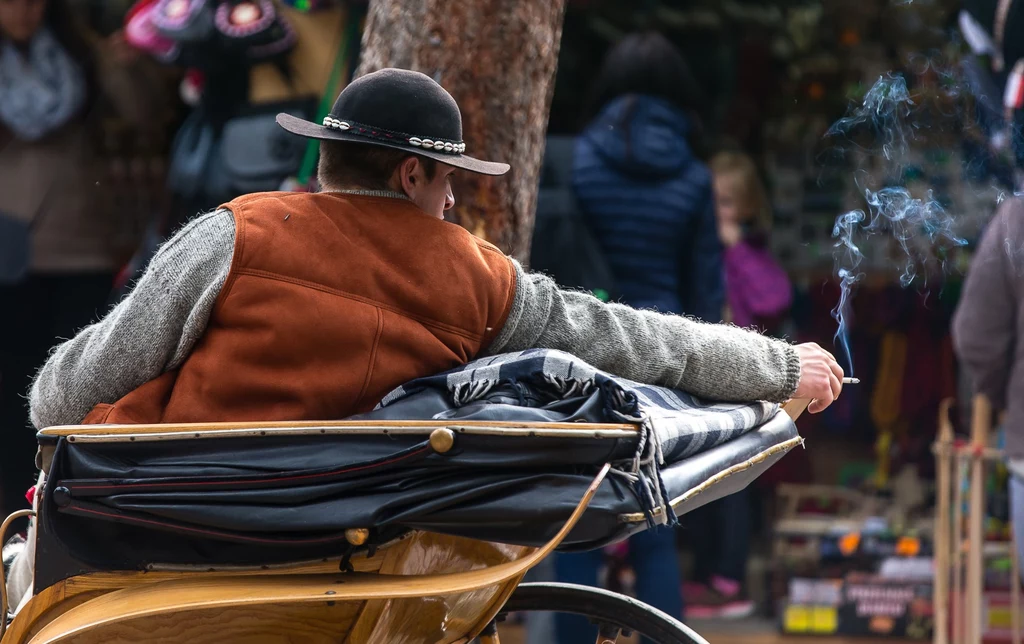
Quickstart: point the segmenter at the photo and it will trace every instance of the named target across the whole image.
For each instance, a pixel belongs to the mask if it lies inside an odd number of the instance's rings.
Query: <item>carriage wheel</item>
[[[632,633],[649,638],[659,644],[708,644],[705,640],[676,619],[663,612],[625,595],[597,588],[565,583],[521,583],[504,606],[499,618],[510,612],[544,611],[573,614],[587,617],[598,626],[600,635],[598,642],[615,642],[619,635],[628,636]]]

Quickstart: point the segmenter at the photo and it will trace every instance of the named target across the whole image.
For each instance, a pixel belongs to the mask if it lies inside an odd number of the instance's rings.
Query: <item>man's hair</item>
[[[385,190],[389,188],[388,183],[393,173],[406,158],[416,156],[424,166],[428,180],[432,180],[436,173],[436,161],[407,151],[376,145],[345,141],[322,140],[320,146],[318,173],[320,185],[355,187],[371,190]]]

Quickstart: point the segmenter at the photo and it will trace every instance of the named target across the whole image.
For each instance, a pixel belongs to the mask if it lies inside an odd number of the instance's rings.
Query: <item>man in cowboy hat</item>
[[[562,291],[547,277],[530,273],[493,246],[442,218],[455,201],[449,179],[456,169],[499,176],[510,166],[468,157],[457,103],[438,83],[418,72],[388,69],[363,76],[346,87],[321,125],[280,114],[278,123],[292,133],[321,140],[318,193],[266,193],[243,196],[189,223],[163,246],[131,293],[105,317],[56,349],[31,390],[30,413],[35,427],[77,423],[148,423],[210,421],[337,419],[372,409],[388,390],[415,378],[441,372],[480,356],[537,347],[564,350],[607,371],[641,382],[679,388],[712,399],[782,401],[794,396],[817,399],[810,411],[821,411],[840,393],[842,371],[832,356],[814,344],[793,346],[747,330],[601,302],[585,293]]]

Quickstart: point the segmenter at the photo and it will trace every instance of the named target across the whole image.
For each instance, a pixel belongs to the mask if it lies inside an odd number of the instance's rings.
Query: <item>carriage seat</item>
[[[259,423],[219,425],[63,427],[40,432],[49,478],[42,504],[37,588],[68,576],[98,570],[142,570],[157,565],[266,565],[335,556],[351,548],[346,531],[367,530],[369,547],[414,529],[504,543],[540,547],[556,533],[580,500],[601,464],[629,462],[637,451],[638,426],[626,424],[400,421],[347,421],[333,423]],[[801,441],[791,417],[781,412],[742,436],[665,466],[661,470],[670,505],[678,515],[741,489]],[[649,519],[629,477],[610,475],[598,489],[587,511],[559,547],[568,550],[590,549],[622,539],[647,527]]]

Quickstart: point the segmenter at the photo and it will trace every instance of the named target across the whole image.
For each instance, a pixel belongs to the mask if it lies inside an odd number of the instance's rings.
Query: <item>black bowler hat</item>
[[[466,145],[462,140],[462,122],[459,107],[451,95],[430,77],[418,72],[389,68],[360,77],[349,84],[340,94],[322,125],[282,113],[277,116],[277,123],[289,132],[308,138],[366,143],[404,150],[433,159],[455,167],[486,175],[502,175],[510,169],[508,164],[484,161],[465,155]]]

